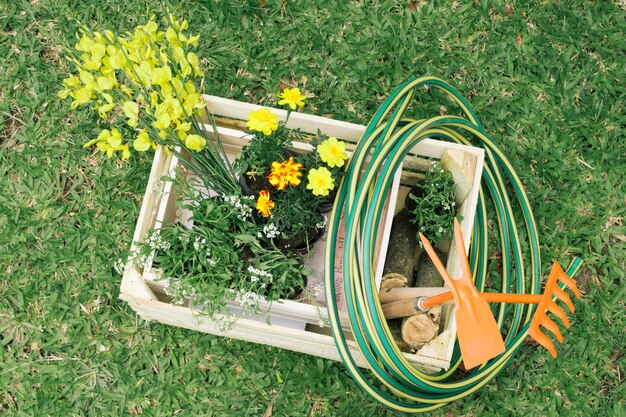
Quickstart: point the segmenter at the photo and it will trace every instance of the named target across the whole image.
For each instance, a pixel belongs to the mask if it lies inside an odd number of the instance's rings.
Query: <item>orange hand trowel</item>
[[[461,260],[461,278],[453,279],[447,272],[442,262],[436,254],[429,241],[420,232],[420,238],[425,249],[440,274],[450,289],[456,306],[457,336],[464,364],[467,369],[471,369],[504,352],[505,346],[499,328],[486,300],[482,299],[472,281],[470,269],[465,250],[462,235],[458,221],[455,219],[454,225],[456,246]]]
[[[433,306],[454,300],[456,307],[457,335],[465,367],[470,369],[504,352],[505,348],[497,323],[487,303],[493,302],[539,304],[529,328],[529,335],[544,347],[556,358],[556,351],[550,339],[540,330],[541,326],[553,333],[561,343],[563,338],[557,325],[545,314],[549,311],[558,317],[568,329],[570,324],[563,309],[553,300],[553,296],[564,302],[572,313],[576,311],[569,296],[559,286],[559,282],[568,287],[578,299],[580,294],[574,280],[568,276],[558,264],[554,263],[543,294],[511,294],[478,292],[472,281],[470,269],[463,242],[463,238],[458,221],[454,220],[455,241],[461,260],[462,273],[459,279],[451,278],[427,239],[420,233],[420,238],[426,251],[451,291],[430,297],[419,297],[410,301],[414,312],[426,311]],[[406,307],[392,309],[387,305],[387,310],[406,311]],[[405,300],[397,302],[406,304]]]

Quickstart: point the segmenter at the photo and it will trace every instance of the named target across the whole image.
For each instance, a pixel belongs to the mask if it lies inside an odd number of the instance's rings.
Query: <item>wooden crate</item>
[[[278,319],[271,325],[264,322],[248,318],[239,318],[234,328],[225,330],[219,324],[198,315],[187,305],[175,305],[169,302],[163,291],[163,284],[156,280],[154,271],[144,270],[130,260],[126,266],[122,281],[120,298],[126,301],[144,319],[258,343],[266,344],[336,360],[340,359],[329,329],[314,325],[318,314],[325,314],[325,309],[312,309],[297,302],[272,305],[272,314]],[[440,159],[447,150],[461,151],[473,161],[472,188],[458,209],[457,214],[462,217],[461,225],[468,249],[475,213],[484,154],[482,149],[427,139],[418,144],[412,151],[412,156],[405,158],[405,169],[397,174],[395,192],[391,197],[398,200],[389,202],[389,215],[381,238],[381,247],[386,247],[386,239],[390,226],[391,216],[403,208],[403,201],[415,172],[427,168],[430,159]],[[162,183],[161,178],[168,173],[173,163],[173,156],[159,150],[155,155],[146,192],[132,242],[139,242],[145,239],[149,230],[157,225],[159,221],[170,221],[176,217],[175,202],[175,193],[163,193],[163,187],[171,187],[171,183]],[[262,107],[256,105],[205,95],[208,110],[216,116],[220,135],[227,151],[235,155],[245,141],[242,130],[250,111]],[[364,126],[301,113],[291,113],[287,128],[298,128],[313,135],[319,130],[324,134],[336,137],[349,143],[348,148],[359,139],[365,130]],[[444,334],[414,354],[406,354],[408,360],[425,371],[435,371],[449,368],[456,332],[456,324],[452,313]],[[452,276],[459,276],[460,266],[452,244],[447,266]],[[347,339],[358,366],[366,366],[357,347],[348,334]],[[283,319],[302,322],[305,326],[280,325],[276,323]],[[423,288],[423,294],[428,295],[444,291],[444,288]],[[286,111],[279,109],[271,109],[282,120],[286,119]],[[343,328],[348,329],[347,320],[342,319]],[[378,256],[384,260],[384,250]],[[299,145],[306,151],[307,144]]]

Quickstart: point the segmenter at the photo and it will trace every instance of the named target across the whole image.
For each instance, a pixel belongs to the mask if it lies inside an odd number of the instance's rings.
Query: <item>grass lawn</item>
[[[524,345],[513,363],[483,390],[443,408],[432,415],[625,416],[625,342],[626,194],[625,87],[624,1],[528,2],[366,1],[258,1],[0,0],[0,416],[149,415],[270,416],[295,416],[395,416],[361,392],[338,362],[143,321],[124,303],[118,300],[120,279],[112,265],[129,247],[152,160],[135,157],[126,162],[98,158],[80,146],[95,136],[95,123],[87,109],[72,110],[55,96],[69,68],[62,56],[63,43],[72,42],[79,23],[101,30],[128,31],[154,13],[162,16],[168,10],[189,19],[192,33],[202,33],[200,53],[205,59],[206,89],[211,94],[263,104],[272,102],[281,82],[295,82],[311,95],[305,111],[364,124],[394,87],[413,74],[438,76],[451,82],[469,99],[485,126],[512,161],[531,198],[541,237],[543,266],[580,255],[587,264],[577,280],[584,293],[556,361],[536,345]],[[414,112],[429,117],[449,110],[424,93]]]

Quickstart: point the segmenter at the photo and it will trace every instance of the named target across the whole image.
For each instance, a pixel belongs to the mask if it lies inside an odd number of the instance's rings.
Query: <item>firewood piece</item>
[[[383,274],[381,288],[401,287],[412,286],[413,276],[413,271],[415,267],[415,256],[417,245],[417,227],[410,220],[411,217],[407,210],[403,210],[394,217],[391,230]]]
[[[423,313],[415,308],[415,299],[405,299],[389,303],[383,304],[382,307],[383,312],[386,319],[392,319],[410,316],[417,314]]]
[[[411,349],[417,350],[434,338],[437,334],[439,326],[433,322],[433,320],[427,314],[417,314],[404,319],[402,323],[402,338]]]
[[[424,252],[420,258],[415,280],[415,287],[442,287],[444,283],[443,279],[429,256]],[[445,266],[447,260],[447,253],[443,252],[436,248],[435,247],[435,252]]]
[[[440,294],[445,292],[449,292],[449,289],[442,287],[433,288],[415,287],[407,287],[403,288],[390,288],[382,289],[379,293],[379,297],[381,304],[385,304],[407,299],[420,297],[422,296],[429,297]]]

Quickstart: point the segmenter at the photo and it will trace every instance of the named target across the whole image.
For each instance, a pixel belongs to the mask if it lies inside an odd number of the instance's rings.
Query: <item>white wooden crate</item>
[[[189,307],[170,304],[162,293],[162,284],[155,280],[154,271],[144,271],[134,262],[128,261],[122,280],[120,298],[126,301],[144,319],[258,343],[266,344],[336,360],[340,359],[333,339],[328,330],[309,324],[303,329],[294,328],[243,318],[238,319],[234,328],[225,330],[219,325],[206,318],[199,316]],[[175,217],[175,198],[167,198],[162,189],[165,185],[160,179],[170,171],[173,156],[159,150],[155,155],[146,192],[133,238],[133,243],[145,240],[148,230],[157,226],[157,220],[170,220]],[[457,214],[462,217],[461,226],[468,249],[475,213],[484,155],[481,149],[433,140],[425,139],[412,150],[412,156],[405,159],[405,164],[410,167],[425,168],[425,161],[420,157],[440,159],[448,149],[461,150],[476,159],[473,176],[473,185],[470,192],[458,209]],[[218,130],[228,153],[237,153],[246,140],[239,128],[251,111],[263,107],[256,105],[205,95],[209,111],[218,118]],[[324,134],[355,143],[365,130],[364,126],[301,113],[291,113],[287,128],[298,128],[305,132],[314,134],[319,130]],[[451,313],[446,330],[451,337],[441,339],[413,354],[406,354],[408,360],[426,371],[435,371],[449,368],[456,332],[456,323]],[[301,303],[291,302],[272,305],[272,313],[279,317],[308,323],[316,322],[320,310]],[[392,213],[398,213],[409,187],[401,186],[397,205],[390,203],[390,212],[384,230],[388,232]],[[453,277],[459,276],[460,266],[452,244],[447,267]],[[360,366],[366,366],[355,344],[347,334],[351,352]],[[281,120],[285,120],[287,111],[279,109],[271,109]],[[424,296],[445,290],[438,288],[424,288]],[[408,169],[401,173],[403,179],[411,178]],[[383,234],[381,244],[386,247],[387,235]],[[308,145],[302,144],[305,151]],[[323,307],[320,314],[325,314]],[[381,254],[384,260],[384,250]]]

